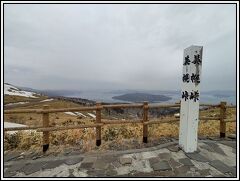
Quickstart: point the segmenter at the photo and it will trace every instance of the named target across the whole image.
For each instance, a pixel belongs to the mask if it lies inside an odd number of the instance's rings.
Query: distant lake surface
[[[131,102],[112,99],[112,97],[117,96],[119,96],[126,93],[128,93],[127,91],[124,93],[123,91],[119,92],[109,91],[94,91],[90,90],[92,91],[81,91],[81,93],[75,93],[77,94],[72,93],[69,95],[65,95],[63,96],[70,97],[77,97],[101,102],[114,103],[129,103]],[[230,104],[236,105],[236,98],[235,94],[231,93],[232,94],[225,93],[227,94],[221,94],[221,96],[218,95],[220,94],[204,92],[201,93],[200,91],[200,103],[209,103],[216,104],[222,101],[226,101],[229,105]],[[163,95],[168,96],[172,98],[171,100],[161,102],[157,102],[157,104],[175,103],[181,99],[181,92],[176,92],[158,91],[160,92],[154,95]],[[146,92],[146,91],[143,93],[147,93],[154,94],[153,92]]]

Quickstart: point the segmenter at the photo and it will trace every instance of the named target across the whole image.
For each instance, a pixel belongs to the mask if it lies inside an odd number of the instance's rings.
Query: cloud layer
[[[17,85],[41,89],[147,89],[170,90],[180,89],[181,83],[183,49],[193,44],[203,46],[203,63],[201,88],[205,90],[228,89],[233,90],[236,86],[236,18],[235,5],[166,5],[162,4],[156,5],[131,5],[72,5],[42,5],[6,4],[4,8],[4,81]]]

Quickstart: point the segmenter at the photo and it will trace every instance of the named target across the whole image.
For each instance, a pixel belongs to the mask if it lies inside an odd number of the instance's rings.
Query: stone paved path
[[[178,147],[177,141],[175,141],[150,148],[122,151],[88,154],[78,154],[71,152],[69,152],[61,156],[52,156],[52,155],[45,157],[38,156],[21,159],[21,155],[17,154],[9,154],[4,156],[4,177],[236,177],[236,140],[220,140],[216,141],[212,140],[200,140],[198,144],[198,149],[196,153],[187,154]]]

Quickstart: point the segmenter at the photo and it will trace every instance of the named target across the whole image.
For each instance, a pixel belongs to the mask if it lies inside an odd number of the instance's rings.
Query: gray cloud
[[[235,89],[236,76],[236,18],[234,5],[136,5],[39,5],[9,4],[4,6],[4,81],[18,85],[44,89],[93,89],[97,88],[122,89],[180,89],[181,83],[183,49],[191,45],[202,45],[204,48],[203,52],[202,89],[206,90],[221,89]]]

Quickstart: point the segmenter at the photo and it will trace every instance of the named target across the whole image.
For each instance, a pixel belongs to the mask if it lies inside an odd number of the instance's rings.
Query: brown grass
[[[51,147],[54,151],[69,147],[76,147],[84,151],[89,151],[96,149],[95,142],[95,128],[87,128],[83,129],[51,132],[50,141]],[[125,144],[123,140],[128,139],[142,140],[142,124],[133,124],[117,125],[107,125],[102,128],[102,146],[98,149],[103,149],[108,148],[109,144],[113,141],[120,145]],[[40,149],[42,144],[42,133],[32,132],[20,131],[15,134],[9,134],[5,133],[4,142],[4,150],[23,150]],[[154,124],[149,126],[149,139],[152,139],[164,137],[178,137],[179,127],[179,123],[163,123],[161,124]],[[81,118],[63,113],[52,113],[50,116],[50,125],[54,126],[56,125],[67,126],[71,125],[90,124],[95,121],[89,117],[87,118]],[[8,114],[4,115],[4,120],[6,121],[25,124],[31,126],[42,126],[42,119],[40,114]],[[199,126],[199,136],[219,136],[219,121],[200,121]],[[66,101],[56,101],[46,102],[53,108],[62,108],[80,106],[74,103]],[[211,108],[211,109],[200,111],[200,116],[215,116],[219,115],[219,108]],[[227,123],[227,134],[234,133],[236,130],[236,122],[231,123]],[[227,118],[235,118],[236,111],[235,107],[227,110]],[[45,103],[41,103],[30,107],[23,107],[26,108],[41,108]],[[165,118],[173,118],[173,116],[168,116]],[[87,112],[81,112],[86,115]],[[152,120],[157,120],[157,118],[153,118]]]
[[[48,98],[46,97],[48,96],[38,96],[38,98],[34,98],[28,97],[18,96],[4,95],[4,105],[6,104],[20,102],[31,102],[40,101]]]

